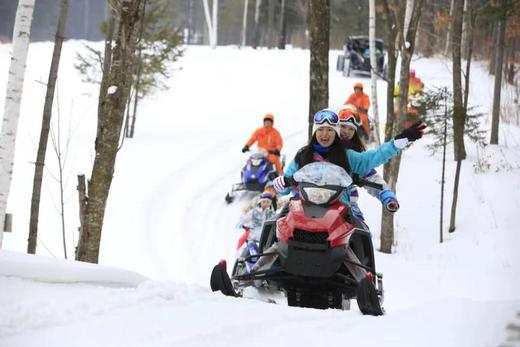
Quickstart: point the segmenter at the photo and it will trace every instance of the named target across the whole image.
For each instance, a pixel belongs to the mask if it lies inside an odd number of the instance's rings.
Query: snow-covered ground
[[[0,346],[167,346],[312,345],[339,342],[359,346],[496,346],[506,340],[506,326],[520,309],[520,267],[518,218],[520,211],[520,128],[501,125],[501,145],[479,149],[467,141],[468,159],[463,163],[456,233],[444,235],[445,242],[439,245],[440,155],[430,156],[424,146],[433,139],[425,138],[404,153],[397,191],[401,207],[396,216],[396,241],[394,255],[376,254],[379,271],[384,272],[387,314],[382,317],[364,317],[353,304],[351,311],[299,309],[252,300],[228,298],[208,290],[211,267],[222,257],[232,260],[238,231],[234,228],[246,198],[227,206],[223,196],[237,179],[245,157],[240,150],[265,113],[275,114],[275,124],[285,139],[284,151],[289,159],[306,140],[308,96],[308,51],[296,49],[285,50],[188,47],[184,58],[174,68],[169,90],[158,92],[142,102],[134,139],[126,139],[118,157],[104,225],[99,266],[60,260],[63,256],[58,199],[57,162],[51,146],[48,153],[40,218],[38,256],[23,256],[26,246],[33,173],[45,89],[41,82],[46,81],[52,48],[50,43],[35,43],[30,46],[9,209],[14,215],[13,234],[4,234],[4,251],[0,251]],[[82,49],[82,42],[65,42],[58,86],[62,142],[70,141],[65,169],[66,231],[69,259],[73,256],[78,224],[76,174],[91,172],[96,121],[96,86],[83,84],[73,67],[75,52]],[[451,85],[450,64],[440,59],[418,59],[412,64],[427,86]],[[369,91],[370,79],[342,77],[334,68],[337,52],[331,52],[330,105],[343,103],[356,81],[362,80]],[[478,64],[472,72],[471,102],[489,114],[492,80]],[[363,193],[360,202],[373,232],[375,245],[379,245],[380,203]],[[0,45],[0,87],[6,83],[10,45]],[[451,196],[454,168],[451,146],[448,151],[446,196]],[[380,111],[385,103],[385,83],[378,81]],[[6,90],[0,89],[0,106],[2,110]],[[488,169],[478,173],[474,167],[477,162]],[[451,198],[445,206],[446,222]]]

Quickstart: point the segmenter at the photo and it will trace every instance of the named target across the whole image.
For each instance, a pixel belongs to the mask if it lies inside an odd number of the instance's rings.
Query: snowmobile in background
[[[210,284],[213,291],[221,291],[224,295],[238,297],[242,296],[244,289],[251,286],[271,292],[284,291],[289,306],[309,307],[323,309],[330,308],[349,309],[351,299],[356,298],[361,313],[375,316],[385,314],[382,307],[383,295],[382,275],[376,272],[373,247],[370,234],[361,223],[354,218],[348,206],[340,203],[339,199],[342,192],[352,184],[352,180],[345,170],[333,164],[325,162],[317,162],[306,165],[296,172],[289,183],[298,186],[300,198],[290,200],[273,220],[265,221],[256,253],[236,259],[230,278],[227,273],[225,259],[214,267],[210,279]]]
[[[225,201],[229,204],[233,202],[237,192],[242,191],[247,191],[262,192],[267,182],[271,181],[278,176],[278,175],[274,166],[267,158],[267,152],[262,150],[251,152],[246,164],[241,171],[241,182],[232,185],[231,191],[226,194]]]

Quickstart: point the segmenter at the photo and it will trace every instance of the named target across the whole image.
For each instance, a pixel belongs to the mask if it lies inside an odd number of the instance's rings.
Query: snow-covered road
[[[506,126],[507,146],[491,147],[477,153],[474,145],[468,142],[468,160],[463,164],[457,231],[438,244],[438,227],[441,157],[428,155],[424,145],[433,139],[425,139],[405,151],[397,191],[401,207],[396,217],[395,255],[375,254],[379,270],[384,273],[387,315],[380,317],[363,317],[354,303],[350,311],[298,309],[254,300],[228,298],[208,290],[210,268],[221,258],[233,259],[238,231],[234,228],[246,199],[226,205],[223,197],[236,180],[246,157],[239,151],[266,112],[275,114],[275,125],[283,135],[288,160],[305,141],[308,98],[308,50],[290,49],[286,51],[196,47],[189,47],[166,91],[159,92],[142,103],[134,140],[127,139],[119,155],[103,231],[101,264],[132,270],[147,276],[94,266],[87,271],[77,265],[46,258],[24,257],[8,252],[0,252],[0,346],[243,346],[307,346],[341,342],[358,346],[496,346],[507,338],[505,327],[520,309],[520,257],[516,249],[520,241],[517,223],[520,206],[520,129]],[[29,83],[26,88],[17,153],[10,211],[15,211],[15,233],[5,235],[5,248],[24,252],[30,194],[35,137],[39,129],[29,114],[39,114],[42,91],[34,80],[46,73],[48,62],[39,59],[53,49],[50,44],[32,44],[29,56]],[[65,44],[62,86],[75,85],[62,93],[62,114],[69,114],[66,98],[77,99],[70,122],[77,126],[71,145],[72,160],[66,168],[69,178],[67,189],[68,232],[72,235],[77,226],[74,176],[80,171],[88,172],[95,125],[94,89],[79,84],[72,66],[74,51],[82,48],[76,41]],[[47,176],[42,208],[39,254],[49,255],[43,244],[54,254],[61,255],[59,221],[52,202],[57,192],[56,184]],[[444,61],[421,59],[412,63],[428,86],[449,84],[450,76]],[[345,78],[330,70],[330,105],[342,104],[358,79],[369,89],[369,79]],[[361,204],[373,232],[376,248],[379,243],[380,203],[362,192]],[[476,89],[474,101],[489,110],[489,90]],[[449,197],[454,169],[450,148],[446,192]],[[487,172],[476,174],[473,167],[478,158],[491,164]],[[477,67],[474,85],[489,85],[487,76]],[[7,45],[0,46],[0,72],[7,66]],[[378,82],[379,95],[384,97],[384,82]],[[69,253],[74,251],[70,236]],[[333,64],[337,52],[330,53]],[[48,170],[54,170],[51,157]],[[0,74],[0,86],[6,77]]]

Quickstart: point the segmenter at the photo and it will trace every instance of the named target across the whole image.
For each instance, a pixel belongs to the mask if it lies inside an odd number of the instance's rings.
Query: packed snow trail
[[[306,345],[343,342],[358,346],[496,346],[506,338],[505,326],[520,308],[519,281],[520,260],[516,248],[520,241],[516,216],[520,210],[520,132],[517,127],[505,126],[507,146],[486,148],[477,154],[474,145],[468,143],[468,159],[464,162],[456,233],[446,236],[444,245],[438,243],[438,218],[440,187],[440,155],[430,156],[424,146],[433,139],[425,138],[404,152],[397,193],[401,208],[396,215],[396,242],[392,256],[376,252],[377,269],[384,273],[386,316],[362,317],[354,302],[350,311],[299,309],[252,300],[228,298],[209,291],[209,271],[221,257],[232,263],[238,234],[235,228],[245,199],[226,206],[223,196],[237,180],[247,157],[239,152],[266,112],[275,114],[275,125],[283,135],[288,163],[306,141],[308,96],[308,51],[295,49],[285,51],[197,47],[188,47],[180,70],[176,70],[167,90],[142,101],[135,140],[126,139],[119,154],[104,223],[100,263],[143,273],[152,280],[140,279],[124,285],[116,274],[113,283],[94,272],[91,279],[71,264],[71,281],[43,274],[19,259],[0,263],[0,346],[168,346],[180,344],[188,346]],[[35,80],[48,72],[48,62],[40,58],[53,50],[49,43],[30,45],[27,95],[22,106],[21,136],[17,149],[13,187],[14,233],[4,236],[7,248],[24,252],[33,168],[34,144],[40,129],[29,115],[39,114],[44,93]],[[79,172],[89,172],[95,131],[95,88],[82,85],[71,63],[80,42],[66,42],[61,86],[63,98],[74,98],[75,112],[62,105],[64,114],[70,113],[74,131],[70,151],[72,159],[68,166],[67,211],[78,211],[74,177]],[[39,254],[61,254],[60,221],[53,204],[58,189],[48,175],[42,201]],[[449,85],[451,77],[444,61],[425,59],[413,61],[418,74],[429,85]],[[333,106],[344,102],[356,81],[363,80],[368,91],[369,79],[344,77],[330,69],[330,102]],[[361,205],[372,231],[376,249],[379,243],[380,203],[361,192]],[[489,109],[488,76],[476,65],[471,95]],[[454,163],[448,150],[446,195],[452,190]],[[67,225],[69,232],[78,228],[76,213],[68,212]],[[483,159],[491,166],[486,172],[477,174],[472,166]],[[0,65],[6,66],[8,48],[0,44]],[[384,105],[384,82],[378,81],[380,105]],[[54,163],[50,159],[47,169],[52,172]],[[2,271],[2,264],[9,264],[9,271]],[[332,52],[330,61],[334,63],[337,52]],[[24,275],[13,273],[24,268]]]

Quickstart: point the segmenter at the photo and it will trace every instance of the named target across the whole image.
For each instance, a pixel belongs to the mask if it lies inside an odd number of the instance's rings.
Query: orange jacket
[[[355,105],[358,109],[359,112],[366,113],[368,110],[370,106],[370,101],[368,95],[362,92],[359,96],[357,93],[352,93],[344,104],[351,104]]]
[[[416,77],[410,77],[409,80],[409,95],[414,95],[418,93],[422,93],[424,86],[424,84],[420,78]]]
[[[274,128],[261,127],[256,130],[246,144],[249,147],[258,141],[257,146],[264,149],[268,151],[274,151],[276,150],[281,151],[283,146],[283,142],[280,133]]]

